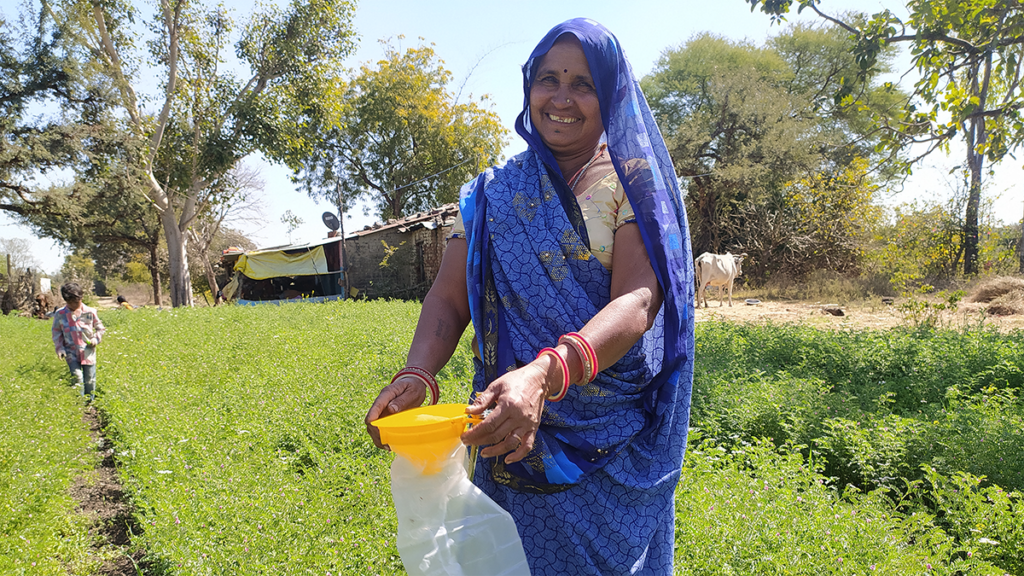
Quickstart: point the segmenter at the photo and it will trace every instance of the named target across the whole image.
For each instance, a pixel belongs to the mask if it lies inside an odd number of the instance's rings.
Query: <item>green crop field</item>
[[[1024,338],[985,331],[898,330],[871,332],[824,332],[802,327],[702,323],[699,327],[691,442],[677,495],[676,574],[828,574],[1024,574],[1024,502],[1024,408],[1018,394],[1024,384]],[[101,348],[97,401],[137,523],[131,547],[145,551],[140,574],[404,574],[395,544],[396,521],[390,497],[390,453],[375,450],[361,421],[372,398],[403,363],[420,305],[400,302],[345,302],[325,304],[103,313],[109,332]],[[4,383],[0,434],[0,574],[94,574],[106,552],[94,550],[88,522],[77,513],[67,488],[96,464],[97,456],[81,418],[81,403],[51,348],[48,323],[0,316],[0,382]],[[466,401],[472,367],[467,334],[454,360],[439,376],[445,402]]]

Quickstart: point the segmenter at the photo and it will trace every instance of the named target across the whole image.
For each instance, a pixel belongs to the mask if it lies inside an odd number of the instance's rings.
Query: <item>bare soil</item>
[[[100,458],[98,466],[92,471],[77,478],[69,493],[79,504],[77,509],[79,513],[91,519],[93,524],[92,532],[95,536],[95,555],[104,560],[97,574],[101,576],[135,576],[140,573],[136,567],[142,564],[144,552],[131,549],[130,534],[141,534],[141,527],[136,523],[122,487],[114,461],[114,451],[110,443],[104,436],[99,414],[93,406],[86,406],[83,412],[83,417]]]
[[[901,299],[897,299],[892,303],[841,305],[833,302],[777,301],[760,300],[748,304],[746,298],[738,298],[734,295],[732,307],[728,303],[728,298],[721,307],[717,298],[708,298],[708,307],[700,306],[696,312],[696,322],[720,320],[746,322],[796,323],[821,328],[852,329],[882,329],[900,326],[912,326],[916,321],[900,309]],[[940,326],[954,328],[983,325],[992,326],[1003,332],[1024,328],[1024,315],[997,316],[986,314],[984,304],[961,302],[956,312],[938,312],[937,319]],[[827,310],[839,310],[843,315],[835,315]]]

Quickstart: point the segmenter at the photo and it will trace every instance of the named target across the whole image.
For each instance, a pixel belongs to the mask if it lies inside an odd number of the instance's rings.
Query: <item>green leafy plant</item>
[[[981,330],[822,331],[800,325],[698,324],[691,440],[677,493],[675,574],[1021,574],[1020,491],[1024,484],[1024,411],[1018,391],[1024,387],[1024,348],[1020,335]],[[139,571],[159,575],[213,573],[403,574],[394,540],[397,524],[389,493],[390,454],[374,448],[361,421],[368,404],[403,362],[421,307],[415,302],[347,301],[321,304],[138,311],[104,316],[109,330],[100,353],[99,405],[140,530],[132,535],[132,546],[147,551]],[[14,410],[0,413],[0,573],[90,574],[96,564],[87,527],[67,495],[68,484],[91,467],[76,392],[67,386],[66,369],[49,351],[49,324],[22,318],[0,318],[0,375]],[[451,362],[438,376],[445,402],[466,402],[474,366],[468,333]]]
[[[80,392],[71,386],[66,366],[56,358],[49,337],[49,323],[15,316],[0,316],[0,380],[3,390],[0,418],[0,574],[62,575],[94,574],[104,559],[93,550],[94,538],[90,533],[91,521],[75,511],[77,504],[68,493],[75,482],[87,482],[97,458],[81,415]]]
[[[905,322],[916,328],[925,328],[948,327],[952,324],[952,314],[957,311],[959,303],[965,295],[964,290],[956,290],[951,292],[941,291],[936,294],[937,302],[924,298],[924,296],[934,291],[934,286],[925,284],[913,291],[905,291],[903,295],[906,299],[899,304],[897,308],[903,316]]]

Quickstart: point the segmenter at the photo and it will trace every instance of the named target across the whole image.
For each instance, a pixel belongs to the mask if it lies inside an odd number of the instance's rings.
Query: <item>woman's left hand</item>
[[[462,434],[462,442],[467,445],[488,445],[479,454],[486,458],[493,457],[512,452],[504,460],[509,464],[520,461],[532,450],[539,425],[546,395],[547,375],[543,369],[532,363],[497,378],[482,392],[477,395],[475,401],[466,411],[471,414],[482,414],[487,408],[493,408],[485,420]]]

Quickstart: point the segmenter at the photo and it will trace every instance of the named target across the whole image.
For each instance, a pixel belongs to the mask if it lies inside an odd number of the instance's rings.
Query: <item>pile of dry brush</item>
[[[1024,314],[1024,279],[1005,276],[988,279],[979,284],[966,298],[965,302],[982,303],[986,304],[986,312],[991,315],[1007,315]]]

